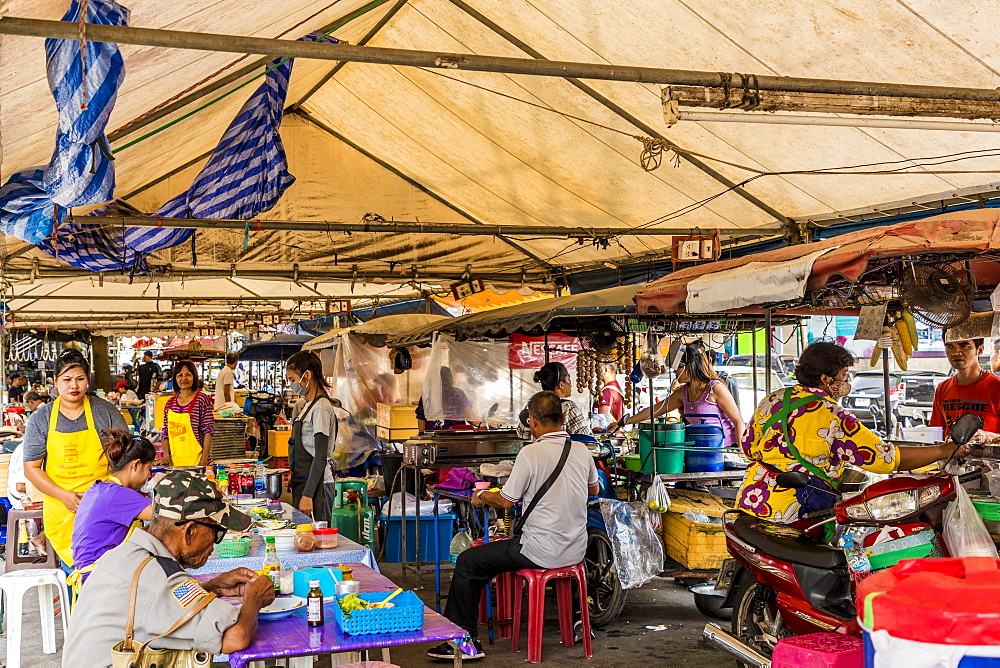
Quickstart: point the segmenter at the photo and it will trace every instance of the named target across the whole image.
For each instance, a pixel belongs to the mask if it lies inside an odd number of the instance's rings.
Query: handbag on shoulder
[[[151,554],[137,568],[131,583],[125,639],[114,646],[111,650],[113,668],[210,668],[212,661],[211,654],[202,650],[190,649],[181,650],[173,649],[152,649],[148,647],[151,642],[170,635],[207,606],[216,596],[210,593],[204,596],[165,632],[137,646],[133,639],[134,631],[133,625],[139,578],[142,570],[154,557]]]

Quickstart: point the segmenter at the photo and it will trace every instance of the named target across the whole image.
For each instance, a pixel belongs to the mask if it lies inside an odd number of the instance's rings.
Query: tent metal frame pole
[[[766,334],[765,353],[765,394],[769,396],[772,390],[771,383],[772,357],[773,359],[772,346],[772,309],[769,307],[765,309],[764,318],[764,326]]]
[[[886,438],[893,438],[892,411],[890,397],[890,387],[889,350],[884,348],[882,352],[883,376],[883,402],[884,416],[886,428]]]
[[[261,69],[266,68],[272,57],[263,57],[215,81],[207,83],[202,87],[182,97],[123,126],[108,134],[108,141],[113,143],[125,138],[161,119],[216,91],[221,89]],[[353,18],[356,10],[338,17],[333,21],[318,28],[312,32],[326,33],[334,31],[343,26],[349,18]],[[375,10],[389,0],[378,0],[378,4],[371,7],[365,12]],[[379,23],[378,28],[385,24]],[[408,0],[399,0],[403,3]]]
[[[176,218],[135,216],[81,216],[71,218],[66,224],[91,226],[194,229],[268,231],[298,231],[323,233],[343,232],[406,234],[444,234],[482,236],[528,235],[538,237],[600,239],[623,236],[671,237],[688,235],[693,230],[702,229],[723,235],[742,234],[749,232],[764,234],[781,234],[782,228],[676,228],[654,227],[637,229],[625,226],[613,227],[579,227],[450,223],[382,220],[357,222],[273,220],[257,220]]]
[[[419,267],[415,275],[407,268],[401,268],[394,271],[361,269],[355,270],[348,266],[342,269],[319,269],[308,267],[296,270],[283,267],[244,269],[237,269],[237,278],[287,279],[302,282],[325,282],[329,280],[343,281],[362,280],[375,281],[379,280],[402,284],[413,282],[425,283],[429,281],[458,281],[468,278],[469,274],[465,270],[435,271]],[[154,271],[153,279],[167,279],[224,278],[232,275],[231,268],[180,267],[170,264],[161,274]],[[550,282],[550,273],[536,269],[516,272],[486,271],[473,271],[474,275],[485,280],[517,284],[523,281],[535,284]],[[120,271],[95,272],[79,269],[38,270],[33,277],[40,280],[89,278],[101,275],[126,277]],[[11,281],[27,281],[33,278],[31,270],[7,270],[4,276]]]
[[[398,0],[361,39],[357,43],[358,46],[365,46],[398,12],[410,0]],[[297,101],[290,107],[294,109],[302,105],[340,71],[346,65],[345,61],[339,62]],[[382,0],[373,10],[389,0]]]
[[[723,76],[718,72],[528,59],[311,42],[172,30],[86,24],[87,41],[262,55],[457,70],[476,71],[670,85],[684,85],[724,88]],[[847,95],[892,96],[995,102],[1000,102],[1000,90],[859,81],[754,75],[756,89],[763,90]],[[6,16],[0,19],[0,34],[79,40],[79,23]]]
[[[700,159],[684,152],[677,152],[678,157],[705,173],[721,184],[733,189],[733,192],[748,202],[786,225],[792,224],[791,219],[747,191]],[[622,108],[590,86],[576,78],[566,77],[567,82],[571,84],[618,116],[649,136],[667,142],[667,146],[680,148],[665,136]],[[450,0],[452,4],[513,45],[536,60],[548,60],[545,56],[469,5],[463,0]]]
[[[403,172],[398,168],[370,152],[311,115],[299,107],[294,113],[321,130],[355,150],[409,184],[463,217],[478,225],[486,225],[486,223],[467,211]],[[535,262],[540,266],[548,270],[554,270],[553,266],[544,259],[519,243],[504,236],[497,237],[509,246]]]

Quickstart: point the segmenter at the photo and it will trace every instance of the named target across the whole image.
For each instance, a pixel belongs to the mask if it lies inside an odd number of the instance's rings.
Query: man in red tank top
[[[944,348],[949,361],[956,374],[941,383],[935,392],[930,425],[943,427],[945,438],[949,435],[951,425],[964,413],[975,413],[983,419],[983,429],[974,437],[974,441],[985,441],[1000,436],[1000,378],[982,368],[978,358],[983,354],[983,339],[947,341]]]

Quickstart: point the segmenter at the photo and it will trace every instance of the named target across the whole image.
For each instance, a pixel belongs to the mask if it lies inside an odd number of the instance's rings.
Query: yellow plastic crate
[[[720,518],[729,508],[718,498],[706,493],[687,490],[670,490],[671,504],[669,511],[661,515],[661,535],[667,555],[688,569],[718,569],[728,554],[721,523],[702,523],[683,517],[684,513],[701,511],[711,518]]]

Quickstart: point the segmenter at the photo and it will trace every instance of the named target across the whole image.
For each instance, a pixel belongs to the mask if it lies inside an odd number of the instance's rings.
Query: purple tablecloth
[[[329,549],[319,549],[309,552],[300,552],[293,550],[278,550],[277,555],[283,566],[293,569],[309,566],[343,563],[361,563],[378,571],[378,567],[372,550],[341,535],[338,539],[338,547]],[[266,551],[263,539],[256,533],[252,538],[250,550],[246,557],[220,558],[215,551],[203,568],[188,571],[196,575],[221,573],[241,567],[253,570],[261,570],[263,559]],[[310,518],[288,504],[282,503],[282,511],[285,518],[293,521],[297,524],[310,523]]]
[[[382,647],[460,639],[465,635],[465,631],[425,606],[423,630],[417,632],[350,636],[343,633],[336,621],[332,607],[335,602],[325,604],[325,624],[321,627],[308,627],[306,620],[306,612],[304,608],[287,618],[269,621],[261,620],[254,640],[247,649],[229,654],[228,659],[233,668],[243,668],[251,661],[274,658],[342,652],[349,652]],[[396,590],[398,586],[386,577],[363,564],[348,564],[354,568],[354,576],[360,583],[362,592],[387,592]],[[211,576],[199,574],[198,580],[208,580]]]

